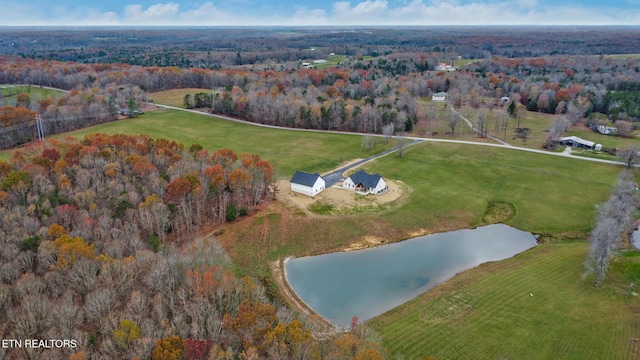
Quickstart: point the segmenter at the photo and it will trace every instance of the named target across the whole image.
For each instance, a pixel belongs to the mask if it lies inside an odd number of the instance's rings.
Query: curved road
[[[501,141],[501,144],[489,143],[482,143],[470,141],[443,139],[412,137],[399,137],[414,141],[402,146],[404,147],[413,145],[424,141],[448,143],[463,144],[478,146],[488,146],[519,151],[523,151],[547,155],[564,157],[573,159],[617,165],[624,165],[624,163],[619,161],[608,160],[571,155],[570,152],[552,152],[536,149],[515,146]],[[196,114],[219,118],[248,125],[277,129],[295,131],[314,132],[361,136],[365,135],[372,136],[384,137],[384,135],[325,130],[321,130],[294,128],[289,128],[263,124],[238,119],[222,115],[218,115],[200,111],[153,103],[148,104],[162,108],[190,112]],[[326,186],[331,186],[343,179],[342,175],[345,171],[377,158],[390,154],[399,149],[395,148],[337,169],[323,176],[326,182]],[[398,138],[396,135],[392,138]]]

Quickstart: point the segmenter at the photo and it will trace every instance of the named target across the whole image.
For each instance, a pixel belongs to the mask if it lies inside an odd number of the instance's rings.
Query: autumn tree
[[[113,336],[114,340],[118,346],[125,349],[131,347],[140,337],[140,330],[138,325],[129,319],[124,319],[120,321],[118,329],[114,331]]]
[[[184,351],[185,343],[183,339],[176,335],[166,338],[160,339],[157,341],[151,357],[154,360],[181,360]]]
[[[267,352],[272,359],[303,359],[310,349],[312,341],[311,331],[305,328],[299,320],[293,320],[287,325],[279,323],[267,334],[265,342]]]
[[[57,253],[57,257],[56,268],[63,269],[68,269],[80,258],[84,258],[91,259],[95,258],[96,254],[93,244],[87,244],[81,237],[72,237],[65,234],[56,239],[53,243]]]

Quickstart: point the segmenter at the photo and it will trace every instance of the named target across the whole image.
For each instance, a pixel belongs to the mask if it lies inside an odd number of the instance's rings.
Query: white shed
[[[361,170],[356,173],[352,174],[343,181],[343,188],[353,190],[361,193],[368,194],[380,194],[386,192],[388,189],[386,182],[379,174],[371,175],[362,170]]]
[[[437,93],[433,93],[432,97],[432,101],[441,102],[446,101],[447,92],[439,92]]]
[[[308,173],[300,171],[296,171],[296,172],[290,181],[291,185],[291,191],[297,192],[312,197],[316,195],[325,189],[326,184],[324,178],[317,173],[313,174]]]

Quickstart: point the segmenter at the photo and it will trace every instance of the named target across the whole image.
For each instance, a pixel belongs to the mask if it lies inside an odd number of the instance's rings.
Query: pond
[[[536,239],[532,234],[501,224],[495,224],[467,230],[461,230],[424,236],[374,248],[349,252],[343,252],[291,259],[285,262],[285,274],[290,286],[303,301],[317,313],[338,327],[348,328],[354,315],[361,321],[375,317],[423,293],[456,274],[484,263],[508,258],[536,246]]]

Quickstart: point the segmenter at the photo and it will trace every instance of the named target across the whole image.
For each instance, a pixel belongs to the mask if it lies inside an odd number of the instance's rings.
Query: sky
[[[102,0],[95,1],[78,0],[0,0],[0,26],[277,26],[391,26],[396,25],[419,26],[454,25],[631,25],[640,26],[640,0],[573,0],[569,1],[547,0],[355,0],[348,1],[260,0]]]

